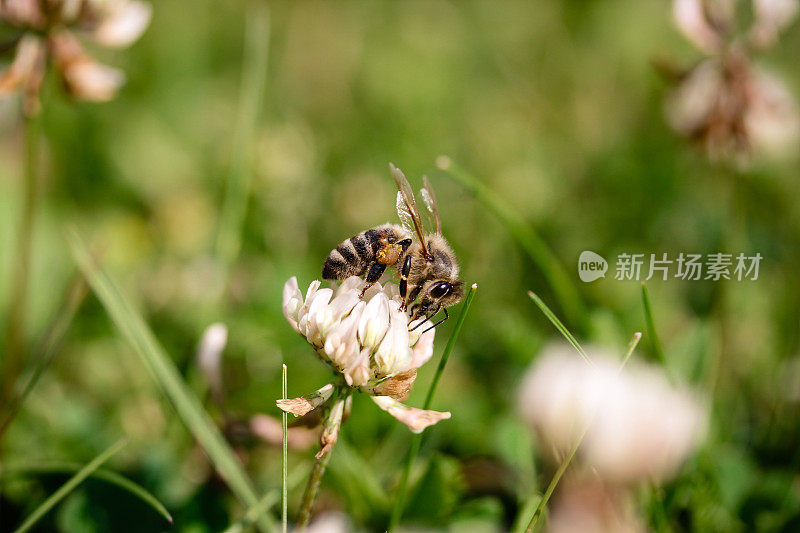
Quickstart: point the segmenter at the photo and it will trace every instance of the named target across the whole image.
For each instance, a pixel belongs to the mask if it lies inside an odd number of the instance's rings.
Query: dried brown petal
[[[408,398],[417,374],[417,369],[413,369],[387,379],[373,388],[374,394],[381,396],[388,396],[398,401],[404,401]]]

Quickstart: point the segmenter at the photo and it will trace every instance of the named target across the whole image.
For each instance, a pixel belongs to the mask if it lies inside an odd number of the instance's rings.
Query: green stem
[[[311,513],[326,467],[332,453],[328,452],[315,459],[304,494],[298,521],[298,527],[303,531],[310,521]]]
[[[661,366],[667,371],[666,361],[662,345],[657,333],[656,327],[648,290],[645,283],[642,281],[641,290],[642,298],[646,321],[647,331],[650,336],[656,358]]]
[[[443,353],[426,396],[423,409],[428,410],[432,403],[433,397],[451,352],[465,320],[473,299],[477,290],[477,284],[473,284],[468,292],[453,331]],[[413,435],[411,444],[404,468],[397,491],[388,526],[387,532],[393,531],[398,525],[403,513],[411,468],[419,452],[422,438],[422,433]]]
[[[338,386],[333,395],[330,408],[326,415],[321,438],[323,447],[317,455],[305,489],[298,520],[298,528],[303,531],[309,523],[314,503],[326,468],[332,452],[332,446],[336,441],[341,423],[345,403],[351,393]]]
[[[26,141],[24,175],[24,191],[21,208],[22,210],[18,234],[17,248],[14,257],[15,262],[11,287],[10,304],[7,327],[7,354],[3,366],[2,389],[0,396],[0,410],[4,409],[11,397],[18,376],[24,366],[25,353],[26,321],[28,310],[28,298],[33,236],[38,196],[38,159],[40,139],[40,118],[36,116],[26,117]]]
[[[583,359],[590,364],[593,364],[591,360],[578,342],[572,334],[537,294],[532,291],[528,291],[528,296],[540,309],[546,317],[575,349],[576,349]]]
[[[286,533],[288,528],[288,443],[287,439],[288,429],[288,414],[285,412],[282,413],[282,532]],[[287,366],[283,363],[282,370],[282,399],[288,399],[287,373]]]

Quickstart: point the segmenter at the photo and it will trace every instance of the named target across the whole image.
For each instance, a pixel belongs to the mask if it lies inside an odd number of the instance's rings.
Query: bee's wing
[[[390,163],[390,170],[399,190],[398,201],[398,215],[405,226],[406,222],[403,217],[408,216],[419,239],[422,249],[423,254],[427,256],[428,252],[425,241],[423,227],[411,187],[404,175],[397,167]],[[400,203],[404,204],[405,209],[400,208]]]
[[[402,192],[398,191],[397,195],[396,206],[397,213],[403,228],[409,235],[415,232],[412,216],[406,205]]]
[[[441,220],[440,219],[435,193],[427,177],[428,176],[423,176],[424,187],[420,191],[422,197],[428,210],[432,215],[436,229],[437,234],[442,234]]]

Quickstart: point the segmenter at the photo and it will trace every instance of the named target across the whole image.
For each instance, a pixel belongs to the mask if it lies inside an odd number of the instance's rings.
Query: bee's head
[[[454,305],[460,301],[464,295],[463,282],[459,279],[453,278],[451,279],[439,279],[429,280],[425,282],[420,292],[419,301],[411,307],[411,316],[417,318],[427,316],[436,312],[440,309]]]

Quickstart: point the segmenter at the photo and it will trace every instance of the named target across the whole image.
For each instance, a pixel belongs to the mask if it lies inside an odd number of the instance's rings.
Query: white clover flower
[[[600,477],[608,481],[623,483],[641,480],[662,481],[672,476],[692,450],[705,431],[706,415],[697,400],[686,391],[672,386],[658,369],[631,361],[622,370],[618,360],[599,351],[588,353],[594,364],[589,364],[563,344],[545,350],[524,379],[519,400],[520,411],[541,437],[560,453],[567,452],[585,430],[585,435],[578,453],[583,462],[596,469]]]
[[[800,130],[800,112],[791,93],[780,79],[762,70],[752,59],[756,52],[776,44],[780,33],[788,27],[800,12],[799,0],[753,0],[746,5],[728,0],[673,0],[673,14],[678,29],[706,56],[692,67],[673,76],[674,85],[665,103],[666,118],[673,129],[701,145],[713,159],[730,156],[746,162],[746,157],[756,153],[771,157],[796,154]],[[752,13],[751,22],[747,28],[741,28],[739,10],[749,8]]]
[[[414,432],[419,432],[429,425],[450,417],[450,413],[443,413],[410,408],[398,402],[407,398],[416,376],[416,369],[432,358],[435,329],[424,332],[422,327],[409,331],[417,323],[410,323],[408,315],[400,308],[401,302],[398,287],[390,283],[373,285],[361,296],[366,283],[363,279],[354,276],[342,282],[338,289],[320,288],[320,281],[311,282],[304,299],[294,276],[287,281],[283,290],[283,313],[290,325],[311,344],[318,356],[335,372],[342,376],[343,386],[370,394],[377,405],[405,424]],[[334,384],[330,384],[316,392],[299,398],[277,401],[280,408],[297,416],[302,416],[328,402],[335,390]]]
[[[125,80],[124,72],[96,62],[83,48],[78,35],[106,47],[121,48],[129,46],[141,36],[152,18],[152,4],[136,0],[53,0],[46,2],[35,0],[8,0],[0,3],[0,23],[21,31],[22,36],[17,39],[15,57],[10,66],[0,73],[0,97],[22,90],[25,113],[31,115],[39,111],[39,96],[47,64],[54,64],[67,91],[77,99],[92,101],[106,101],[111,99]]]

